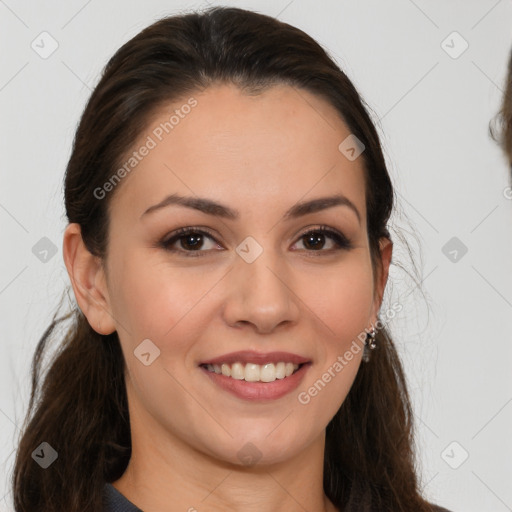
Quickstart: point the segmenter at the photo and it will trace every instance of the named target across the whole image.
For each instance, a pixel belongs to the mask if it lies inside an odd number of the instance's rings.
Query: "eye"
[[[159,243],[161,247],[170,252],[180,252],[187,256],[192,257],[205,256],[211,250],[217,248],[224,249],[216,241],[213,235],[208,231],[202,228],[190,227],[184,227],[174,232]],[[306,252],[330,252],[340,250],[347,250],[352,248],[352,243],[341,232],[325,226],[320,226],[313,229],[308,230],[299,237],[299,241],[303,241]],[[326,239],[331,241],[332,246],[325,249]],[[205,247],[206,242],[210,241],[210,247]],[[179,247],[175,247],[178,243]]]
[[[345,235],[338,231],[327,227],[328,226],[320,226],[303,233],[300,238],[306,248],[307,252],[326,252],[335,251],[343,249],[347,250],[353,247],[352,245]],[[331,239],[331,243],[334,242],[334,246],[327,249],[324,248],[327,239]]]
[[[202,250],[205,243],[205,239],[216,242],[213,236],[207,230],[191,227],[184,228],[181,228],[173,233],[170,237],[163,240],[160,244],[163,248],[171,252],[181,252],[188,253],[187,256],[197,257],[198,256],[203,256],[206,251]],[[181,248],[178,249],[173,247],[178,241]],[[190,254],[194,252],[198,254]],[[219,246],[218,242],[216,245]]]

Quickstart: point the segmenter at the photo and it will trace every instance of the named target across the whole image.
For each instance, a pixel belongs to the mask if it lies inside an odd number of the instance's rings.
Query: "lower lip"
[[[274,400],[283,397],[297,388],[312,363],[304,363],[296,372],[290,376],[267,383],[263,382],[250,382],[236,379],[212,372],[203,367],[199,368],[216,384],[225,390],[238,397],[246,400],[255,401]]]

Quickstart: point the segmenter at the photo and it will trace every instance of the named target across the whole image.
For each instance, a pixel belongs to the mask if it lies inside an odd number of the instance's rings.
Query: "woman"
[[[16,511],[182,510],[441,511],[421,497],[414,464],[412,412],[402,367],[384,323],[401,305],[379,315],[393,248],[387,227],[394,195],[376,131],[352,83],[315,41],[298,29],[266,16],[235,8],[213,8],[203,13],[163,18],[126,43],[110,60],[82,115],[65,177],[65,203],[68,221],[63,243],[64,258],[78,306],[66,318],[72,322],[46,375],[40,373],[51,334],[62,319],[55,318],[39,344],[34,361],[30,410],[17,455],[13,481]]]

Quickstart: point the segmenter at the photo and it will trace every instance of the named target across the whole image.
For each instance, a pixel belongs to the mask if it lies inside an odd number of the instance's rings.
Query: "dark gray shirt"
[[[131,502],[122,494],[114,487],[111,484],[107,483],[104,488],[104,512],[143,512]]]

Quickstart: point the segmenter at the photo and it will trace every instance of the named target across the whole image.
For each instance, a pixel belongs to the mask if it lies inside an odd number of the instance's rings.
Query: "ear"
[[[377,320],[377,316],[381,306],[386,285],[389,273],[389,267],[391,262],[393,245],[392,241],[388,238],[382,237],[379,241],[380,258],[375,287],[373,316],[374,320],[372,323],[375,324]]]
[[[76,223],[70,223],[65,230],[63,240],[63,257],[72,285],[77,303],[93,329],[100,334],[108,335],[115,331],[115,324],[111,312],[108,292],[104,270],[99,257],[93,255],[86,247],[82,238],[80,225]]]

